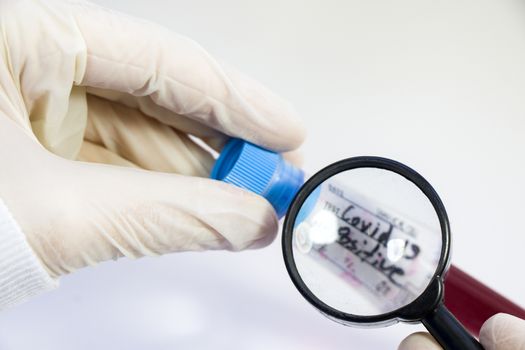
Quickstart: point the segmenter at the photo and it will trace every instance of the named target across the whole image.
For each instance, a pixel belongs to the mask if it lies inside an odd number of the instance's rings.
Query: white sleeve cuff
[[[5,205],[0,198],[0,310],[20,303],[40,293],[56,288],[58,284],[57,280],[52,279],[41,264],[26,240],[25,236]]]

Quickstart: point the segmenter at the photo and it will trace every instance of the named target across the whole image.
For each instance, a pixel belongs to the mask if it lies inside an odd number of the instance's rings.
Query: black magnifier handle
[[[430,333],[441,345],[446,350],[464,349],[465,350],[474,350],[483,349],[482,345],[472,336],[467,331],[462,325],[446,307],[443,303],[440,303],[434,311],[423,319],[422,322]]]

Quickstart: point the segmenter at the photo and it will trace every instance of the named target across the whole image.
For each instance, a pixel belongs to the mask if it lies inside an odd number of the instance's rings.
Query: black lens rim
[[[295,286],[307,301],[328,317],[342,323],[366,326],[373,325],[385,325],[399,321],[412,322],[420,321],[428,312],[432,311],[443,298],[443,283],[442,279],[449,266],[451,249],[451,240],[449,219],[444,206],[439,196],[429,182],[413,169],[399,162],[387,158],[371,156],[362,156],[349,158],[334,163],[324,168],[311,177],[301,188],[295,196],[289,208],[283,225],[282,248],[285,265],[289,275]],[[359,168],[376,168],[395,172],[413,183],[425,194],[432,204],[439,220],[442,234],[441,256],[435,272],[427,287],[419,297],[408,305],[384,314],[378,315],[366,316],[349,314],[335,309],[318,299],[308,288],[301,278],[294,261],[292,246],[294,222],[301,207],[312,191],[319,185],[329,178],[341,172]]]

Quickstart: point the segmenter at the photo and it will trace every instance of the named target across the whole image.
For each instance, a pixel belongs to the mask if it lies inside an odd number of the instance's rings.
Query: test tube
[[[237,186],[262,196],[268,200],[274,208],[278,217],[282,218],[285,214],[295,195],[303,184],[307,176],[302,170],[289,163],[280,154],[262,148],[240,139],[231,139],[226,145],[219,156],[212,171],[211,177]],[[497,313],[502,312],[511,314],[521,318],[525,318],[525,310],[519,306],[480,282],[455,266],[451,266],[445,280],[445,304],[474,336],[478,336],[481,326],[486,319]],[[301,210],[313,210],[319,203],[337,200],[333,198],[337,193],[338,183],[328,183],[318,190],[317,196],[310,196]],[[368,207],[370,212],[386,216],[399,217],[399,213],[393,214],[392,209],[382,208],[351,189],[352,197],[364,207]],[[297,243],[309,249],[309,242],[305,241]],[[420,230],[424,229],[413,222],[412,227]],[[337,254],[332,252],[331,257],[337,258]],[[407,222],[411,221],[407,218],[403,218]],[[415,283],[418,278],[415,274]],[[300,219],[296,222],[300,224]]]

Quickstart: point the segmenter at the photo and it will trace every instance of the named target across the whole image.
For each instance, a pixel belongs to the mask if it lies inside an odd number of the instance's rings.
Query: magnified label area
[[[293,251],[294,261],[301,278],[307,287],[319,300],[335,309],[352,315],[371,316],[393,311],[410,303],[424,291],[430,282],[438,266],[442,247],[442,236],[438,217],[430,201],[417,186],[397,173],[377,168],[360,168],[342,172],[330,178],[316,188],[304,202],[295,220],[293,235]]]

